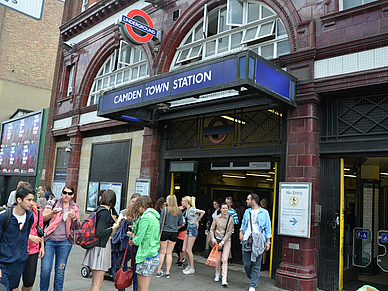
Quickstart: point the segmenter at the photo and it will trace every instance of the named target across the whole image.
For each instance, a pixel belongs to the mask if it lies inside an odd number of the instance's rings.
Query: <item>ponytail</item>
[[[196,208],[196,199],[193,195],[191,198],[192,205],[191,203],[191,206],[195,208]]]
[[[193,196],[186,196],[183,198],[187,201],[185,202],[188,202],[190,206],[196,208],[196,204],[195,201],[196,203],[196,198]]]

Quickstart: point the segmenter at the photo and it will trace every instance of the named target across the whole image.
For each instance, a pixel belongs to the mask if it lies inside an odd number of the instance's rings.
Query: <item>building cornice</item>
[[[119,11],[135,3],[137,0],[104,0],[106,1],[101,1],[90,7],[86,10],[80,14],[65,23],[59,27],[60,31],[60,35],[63,41],[65,41],[81,33],[113,15]]]

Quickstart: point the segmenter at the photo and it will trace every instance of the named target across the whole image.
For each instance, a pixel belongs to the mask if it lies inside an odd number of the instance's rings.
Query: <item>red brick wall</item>
[[[159,158],[159,154],[160,136],[158,128],[150,128],[146,127],[144,130],[144,134],[142,152],[141,167],[140,178],[151,179],[150,197],[154,202],[156,201],[157,189],[158,172]]]
[[[316,290],[318,285],[317,267],[319,230],[315,225],[315,209],[314,205],[319,203],[320,183],[319,151],[319,122],[318,105],[316,102],[300,103],[296,109],[289,109],[288,113],[287,130],[287,143],[286,182],[312,182],[311,215],[310,239],[287,236],[283,236],[282,245],[282,261],[276,273],[276,286],[284,289],[293,290]],[[299,245],[299,249],[290,248],[290,243]]]

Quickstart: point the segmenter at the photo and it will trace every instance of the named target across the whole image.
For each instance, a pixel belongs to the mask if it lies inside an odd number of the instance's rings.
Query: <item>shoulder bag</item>
[[[38,237],[44,237],[44,231],[42,227],[41,228],[39,224],[40,218],[39,219],[40,215],[39,211],[41,211],[40,205],[38,209],[37,207],[37,213],[38,219],[36,227],[37,231]]]
[[[251,212],[250,214],[250,219],[251,233],[247,240],[249,245],[252,246],[253,242],[253,235],[252,237],[253,230],[252,223]]]
[[[134,260],[133,256],[134,250],[133,246],[131,246],[131,267],[128,271],[123,271],[123,268],[125,261],[128,248],[130,239],[128,239],[127,247],[126,248],[122,262],[120,269],[116,272],[114,283],[115,288],[118,289],[124,289],[129,287],[132,285],[133,273]]]
[[[165,212],[164,210],[164,216],[162,224],[160,231],[160,237],[161,237],[165,221],[167,211],[167,207],[164,208]]]
[[[229,214],[228,217],[225,229],[225,235],[226,233],[228,227],[229,221],[231,216]],[[218,244],[224,239],[217,238],[215,237],[216,240]],[[223,251],[223,247],[225,246],[222,246],[221,250],[218,251],[222,252]]]

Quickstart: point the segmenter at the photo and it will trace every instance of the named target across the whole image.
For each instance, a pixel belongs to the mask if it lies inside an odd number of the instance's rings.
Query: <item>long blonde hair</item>
[[[177,200],[175,195],[168,195],[166,199],[168,210],[168,211],[171,215],[175,217],[179,214],[180,210],[177,204]]]
[[[185,196],[184,198],[186,202],[188,202],[190,206],[196,208],[195,204],[196,200],[197,199],[193,196]]]

